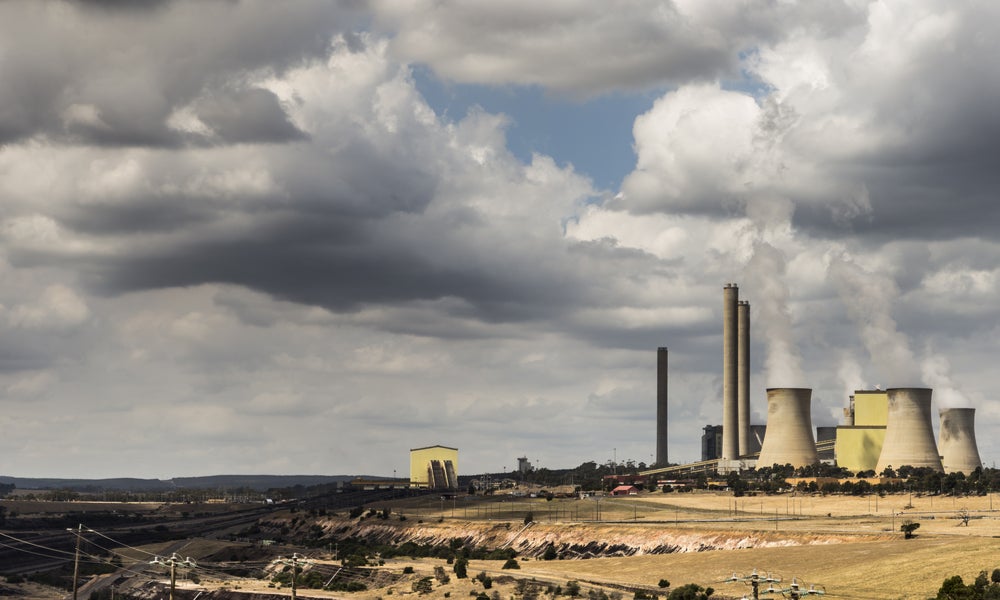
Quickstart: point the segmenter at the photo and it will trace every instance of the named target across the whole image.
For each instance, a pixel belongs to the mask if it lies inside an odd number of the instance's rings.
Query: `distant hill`
[[[176,489],[230,489],[247,488],[260,491],[265,491],[272,488],[285,488],[297,486],[310,486],[349,481],[357,477],[352,475],[215,475],[211,476],[173,478],[168,480],[128,478],[93,479],[25,478],[4,476],[0,476],[0,484],[12,484],[19,489],[36,489],[45,490],[66,489],[80,492],[113,491],[166,491]],[[361,477],[372,479],[371,475]]]

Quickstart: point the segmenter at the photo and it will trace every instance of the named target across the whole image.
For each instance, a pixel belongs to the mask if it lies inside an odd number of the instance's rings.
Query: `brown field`
[[[652,494],[635,497],[590,499],[504,499],[456,501],[450,505],[437,500],[392,507],[431,528],[461,528],[465,524],[486,519],[518,524],[529,510],[546,534],[594,536],[607,539],[639,537],[662,531],[737,538],[742,532],[770,547],[582,560],[520,560],[521,570],[501,571],[500,561],[470,561],[469,575],[485,571],[496,577],[508,576],[564,586],[570,580],[609,591],[637,586],[655,590],[660,579],[668,579],[674,587],[691,582],[715,588],[717,596],[739,597],[750,592],[748,586],[721,582],[733,573],[745,574],[755,569],[780,575],[786,584],[793,576],[803,582],[823,585],[829,595],[841,598],[883,600],[932,598],[945,578],[957,574],[969,582],[982,570],[990,572],[1000,564],[1000,497],[995,511],[992,497],[893,496],[874,497],[787,495],[735,498],[726,493]],[[299,597],[374,599],[390,595],[418,597],[411,590],[411,583],[440,565],[452,576],[451,583],[436,586],[429,598],[462,598],[483,588],[470,580],[458,580],[443,559],[391,560],[384,567],[398,573],[406,566],[414,566],[416,573],[393,586],[356,594],[300,590]],[[921,523],[915,539],[905,540],[898,528],[904,518]],[[238,581],[239,589],[284,593],[260,581]],[[493,585],[505,599],[515,595],[512,581]],[[968,527],[957,517],[964,508],[971,517]],[[595,522],[600,503],[601,523]]]
[[[519,570],[502,571],[500,561],[470,561],[469,576],[485,571],[495,577],[494,589],[506,600],[514,596],[514,582],[503,578],[535,579],[546,585],[564,585],[571,580],[580,582],[584,590],[594,587],[608,591],[639,587],[655,591],[661,578],[669,580],[674,587],[688,583],[714,587],[717,596],[739,597],[750,591],[745,585],[721,582],[733,573],[745,574],[754,569],[780,575],[786,584],[794,576],[804,583],[824,585],[829,595],[840,598],[882,600],[934,598],[944,578],[958,574],[970,583],[979,572],[1000,567],[1000,497],[994,510],[992,496],[959,498],[902,494],[879,497],[784,495],[735,498],[730,494],[709,492],[682,494],[653,493],[636,497],[589,499],[474,498],[449,501],[428,498],[391,503],[393,514],[407,514],[407,522],[391,521],[395,526],[417,528],[445,539],[509,522],[514,542],[528,538],[566,542],[637,540],[667,535],[712,540],[714,544],[752,543],[752,548],[610,558],[546,561],[522,557]],[[482,592],[482,586],[468,579],[459,581],[443,559],[389,560],[383,568],[399,574],[404,566],[413,566],[416,572],[393,585],[356,594],[300,590],[299,598],[353,598],[369,600],[391,596],[419,597],[411,589],[413,581],[432,574],[434,566],[443,566],[452,580],[422,598],[470,598],[470,592]],[[179,582],[183,587],[214,588],[289,594],[290,590],[271,587],[264,580],[212,581],[209,575],[197,585]],[[204,557],[226,546],[225,542],[194,540],[145,549],[157,553],[176,551],[183,556]],[[915,539],[905,540],[898,527],[906,518],[921,523]],[[521,522],[530,510],[537,524],[523,533]],[[963,510],[971,516],[967,527],[958,517]],[[324,557],[309,553],[324,562],[335,563],[332,556]],[[632,591],[622,591],[625,600],[631,600]]]

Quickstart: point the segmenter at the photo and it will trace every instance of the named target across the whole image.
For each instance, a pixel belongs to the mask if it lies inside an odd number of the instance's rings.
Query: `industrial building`
[[[875,471],[885,438],[888,413],[888,396],[885,390],[857,390],[849,399],[849,406],[844,409],[844,425],[838,426],[836,431],[835,454],[837,464],[855,473],[865,471]]]
[[[718,459],[722,457],[722,425],[706,425],[703,429],[703,434],[701,438],[701,460],[704,461]],[[767,425],[751,424],[750,429],[749,444],[746,455],[751,456],[760,452],[761,447],[766,434]]]
[[[439,445],[410,449],[410,482],[412,487],[435,489],[458,489],[457,473],[458,469],[458,449]]]
[[[750,361],[750,303],[739,299],[739,288],[734,282],[723,286],[722,425],[706,425],[701,440],[701,463],[692,466],[704,468],[706,462],[722,473],[754,466],[790,465],[800,467],[822,462],[832,462],[853,472],[872,471],[880,473],[888,467],[928,467],[938,471],[968,473],[982,466],[976,443],[973,408],[954,408],[940,411],[941,425],[939,442],[935,443],[931,418],[931,389],[906,387],[856,391],[850,397],[842,426],[817,426],[814,437],[811,415],[811,388],[772,388],[767,390],[768,414],[766,425],[750,425]],[[662,347],[658,349],[657,371],[656,469],[645,472],[651,475],[688,467],[667,467],[667,349]]]

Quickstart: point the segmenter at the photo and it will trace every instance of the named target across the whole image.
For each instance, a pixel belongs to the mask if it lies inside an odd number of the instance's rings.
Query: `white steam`
[[[755,321],[766,343],[765,376],[766,387],[808,387],[802,368],[802,360],[795,342],[792,317],[789,308],[790,294],[786,279],[787,268],[785,254],[778,245],[781,238],[791,237],[791,217],[795,207],[789,200],[777,198],[748,202],[746,212],[754,227],[754,237],[751,256],[745,267],[745,275],[752,290],[752,305],[756,312]]]
[[[848,258],[841,256],[832,258],[828,271],[828,277],[846,307],[848,314],[858,327],[861,339],[878,374],[895,387],[910,387],[918,385],[922,380],[920,370],[906,335],[899,331],[896,322],[892,316],[892,307],[899,295],[898,288],[893,280],[887,276],[874,274],[865,270]]]
[[[953,380],[950,374],[950,362],[946,357],[934,354],[928,351],[927,356],[921,363],[924,382],[934,389],[934,396],[939,409],[954,408],[964,408],[972,406],[967,397]]]
[[[863,370],[861,365],[852,353],[845,351],[839,356],[839,364],[837,374],[839,379],[843,385],[843,397],[845,401],[849,396],[853,395],[854,391],[865,388]]]

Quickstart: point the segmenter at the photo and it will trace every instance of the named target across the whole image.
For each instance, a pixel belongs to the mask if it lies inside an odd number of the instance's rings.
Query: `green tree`
[[[557,558],[558,554],[553,544],[549,544],[546,549],[543,555],[543,560],[551,561]]]
[[[973,587],[965,585],[960,575],[956,575],[944,580],[935,600],[975,600],[975,591]]]
[[[690,583],[683,586],[673,589],[668,596],[668,600],[707,600],[714,592],[713,587],[703,588],[695,583]]]
[[[921,526],[918,522],[914,522],[910,520],[906,520],[900,525],[900,529],[904,534],[904,538],[907,539],[914,537],[913,532]]]

